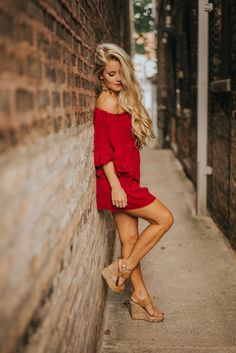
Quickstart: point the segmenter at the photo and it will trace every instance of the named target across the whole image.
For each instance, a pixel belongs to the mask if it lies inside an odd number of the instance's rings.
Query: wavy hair
[[[111,43],[101,43],[97,45],[95,52],[95,68],[94,72],[95,76],[95,82],[97,87],[102,88],[102,83],[99,77],[103,72],[106,64],[112,60],[118,60],[121,65],[121,81],[123,85],[123,89],[118,93],[118,100],[121,107],[132,116],[132,133],[136,140],[137,146],[140,149],[147,145],[147,141],[155,137],[153,130],[153,124],[147,111],[142,103],[143,92],[142,92],[140,84],[135,75],[135,69],[130,57],[122,48],[115,44]]]

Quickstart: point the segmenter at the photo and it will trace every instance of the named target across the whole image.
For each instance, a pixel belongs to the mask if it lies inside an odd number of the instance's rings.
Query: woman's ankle
[[[146,298],[148,295],[147,290],[144,288],[137,288],[131,293],[131,297],[134,292],[135,294],[138,298],[142,300]]]
[[[128,270],[129,271],[133,271],[133,269],[137,266],[129,260],[130,259],[124,258],[123,257],[119,259],[119,267],[123,267],[123,268]]]
[[[132,259],[127,258],[129,259],[125,259],[125,262],[128,269],[132,271],[135,269],[138,264],[139,263],[135,263]]]

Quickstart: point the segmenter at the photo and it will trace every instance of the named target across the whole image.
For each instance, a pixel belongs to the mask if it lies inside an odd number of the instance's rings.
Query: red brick
[[[99,0],[47,0],[9,0],[0,2],[0,34],[1,38],[0,53],[0,109],[1,121],[0,132],[1,172],[0,176],[1,200],[0,204],[1,218],[1,241],[5,249],[0,259],[1,277],[4,288],[0,300],[1,319],[0,347],[1,353],[26,352],[61,352],[74,351],[81,353],[94,351],[99,332],[105,295],[104,288],[99,274],[103,267],[110,259],[115,231],[113,221],[107,213],[98,214],[95,202],[95,178],[92,155],[92,107],[94,103],[95,91],[93,74],[95,45],[101,40],[117,42],[129,53],[129,5],[127,1],[107,2],[106,6]],[[91,297],[94,305],[87,305]]]

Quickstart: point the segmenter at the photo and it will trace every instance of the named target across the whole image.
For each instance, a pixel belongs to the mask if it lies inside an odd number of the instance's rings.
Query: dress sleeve
[[[108,162],[113,160],[114,152],[113,148],[110,141],[109,136],[107,125],[107,120],[106,113],[101,111],[96,111],[93,118],[94,128],[94,164],[96,168],[98,168],[108,163]]]

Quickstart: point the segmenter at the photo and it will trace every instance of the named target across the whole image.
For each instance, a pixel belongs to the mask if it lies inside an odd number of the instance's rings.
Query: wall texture
[[[95,92],[93,72],[94,64],[94,48],[99,41],[111,41],[121,45],[129,52],[129,1],[73,0],[30,0],[24,1],[12,0],[0,1],[0,187],[1,191],[0,206],[1,217],[0,236],[0,353],[20,352],[29,353],[57,352],[94,353],[101,323],[105,293],[100,273],[110,259],[115,231],[113,220],[108,211],[97,211],[95,197],[95,173],[93,165],[93,121],[92,112],[95,101]]]
[[[217,222],[236,248],[236,142],[235,138],[236,134],[236,48],[236,30],[235,26],[236,14],[236,5],[234,1],[218,1],[214,2],[214,10],[210,18],[210,79],[209,96],[210,100],[209,109],[209,145],[208,162],[213,168],[213,172],[212,176],[208,181],[208,187],[209,191],[208,200],[208,205],[213,217]]]
[[[159,74],[158,79],[158,94],[159,126],[161,139],[159,143],[163,146],[172,146],[183,165],[187,174],[196,182],[196,140],[197,136],[196,125],[196,81],[197,69],[196,65],[197,35],[197,1],[163,1],[158,3],[158,40],[158,59],[159,65],[158,70]]]
[[[209,15],[209,108],[208,131],[208,165],[212,166],[213,174],[208,177],[208,208],[213,218],[229,239],[236,249],[236,147],[235,143],[236,109],[236,52],[236,29],[234,24],[236,17],[236,3],[232,0],[214,0],[213,5],[213,10]],[[160,145],[165,146],[171,146],[184,167],[185,171],[196,186],[197,168],[197,110],[196,106],[197,90],[197,32],[198,20],[197,1],[188,0],[184,1],[176,0],[160,0],[157,5],[158,21],[158,51],[159,69],[158,86]]]

